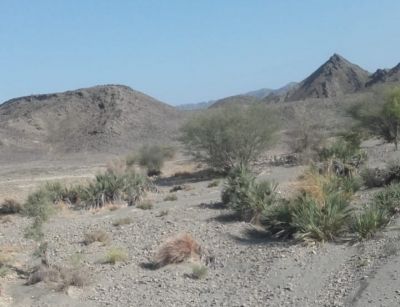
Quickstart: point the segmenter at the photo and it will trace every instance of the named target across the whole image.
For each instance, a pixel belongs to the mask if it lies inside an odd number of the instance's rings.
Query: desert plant
[[[367,239],[373,236],[376,232],[382,228],[387,225],[390,219],[387,210],[383,208],[378,205],[372,204],[374,205],[370,205],[360,213],[354,216],[350,228],[360,239]]]
[[[159,175],[161,173],[161,169],[166,159],[172,158],[174,154],[174,150],[172,147],[168,147],[156,145],[146,145],[141,147],[137,155],[136,160],[140,166],[145,167],[149,176]]]
[[[194,264],[193,263],[192,268],[191,278],[196,279],[202,279],[206,277],[208,272],[207,266],[199,264]]]
[[[323,148],[320,152],[320,159],[324,161],[329,160],[335,160],[340,162],[346,165],[351,165],[357,167],[363,162],[365,161],[367,157],[365,152],[360,149],[360,142],[351,142],[351,138],[347,138],[340,136],[329,146]]]
[[[396,183],[398,184],[391,184],[385,187],[383,191],[378,192],[374,195],[373,202],[378,206],[383,209],[387,210],[389,214],[393,215],[399,213],[400,211],[400,183]]]
[[[376,103],[376,102],[369,104],[362,103],[352,106],[349,110],[350,115],[358,121],[361,127],[365,128],[372,134],[381,137],[386,141],[395,145],[395,149],[398,149],[400,118],[400,88],[395,88],[388,91],[383,99],[383,103]]]
[[[93,230],[89,232],[85,233],[83,242],[85,245],[89,245],[95,242],[100,242],[105,244],[109,242],[110,241],[110,237],[109,236],[105,231],[98,229],[97,230]]]
[[[262,225],[266,228],[265,229],[274,237],[287,239],[293,236],[297,229],[293,224],[293,202],[285,200],[281,200],[281,201],[268,208],[262,213],[261,220]]]
[[[0,264],[0,277],[3,278],[9,273],[9,268],[7,266],[3,265]]]
[[[160,247],[155,256],[154,263],[155,267],[161,267],[170,264],[179,263],[191,259],[196,260],[200,260],[201,253],[201,249],[200,245],[196,242],[190,234],[183,234],[167,239],[165,243]]]
[[[118,226],[130,224],[133,222],[133,218],[129,217],[124,217],[126,218],[121,218],[116,220],[112,223],[114,227],[115,226]]]
[[[270,145],[274,138],[274,133],[277,127],[274,117],[271,111],[264,106],[258,105],[254,105],[249,107],[230,106],[219,108],[210,109],[196,116],[185,123],[181,129],[181,140],[191,154],[192,153],[197,160],[202,161],[219,171],[227,173],[234,167],[240,164],[247,165],[253,161]]]
[[[153,208],[154,206],[154,204],[149,200],[144,200],[142,201],[135,206],[138,208],[144,210],[149,210]]]
[[[277,185],[268,181],[256,182],[255,177],[245,166],[240,166],[233,169],[227,177],[227,182],[222,192],[222,201],[230,208],[237,212],[245,220],[258,224],[260,221],[261,216],[264,211],[279,201],[277,190]]]
[[[124,250],[120,248],[112,247],[106,254],[103,263],[108,264],[115,264],[118,262],[124,262],[127,260],[128,256],[127,252]]]
[[[166,195],[163,200],[166,201],[176,201],[178,198],[176,194],[168,194],[170,195]]]
[[[0,214],[12,214],[21,213],[23,210],[23,208],[22,204],[15,200],[8,198],[10,199],[6,199],[1,203],[0,208]]]
[[[361,171],[360,175],[363,181],[364,185],[368,188],[381,187],[387,184],[389,180],[389,174],[386,170],[377,168],[371,169],[373,168],[366,168]]]
[[[322,205],[314,199],[306,195],[299,197],[293,207],[292,220],[291,226],[296,227],[296,237],[305,240],[328,241],[336,239],[345,229],[351,216],[351,210],[346,199],[339,193],[331,193],[326,198]]]
[[[81,194],[80,198],[86,207],[101,207],[108,203],[124,201],[128,202],[128,205],[133,205],[141,199],[147,189],[150,189],[150,184],[146,178],[133,172],[128,172],[121,175],[113,173],[107,172],[105,173],[96,175],[94,182],[92,182],[80,192]]]
[[[54,211],[53,200],[54,198],[52,193],[45,188],[40,188],[28,196],[27,200],[24,205],[24,212],[27,216],[37,218],[44,222],[52,215]]]

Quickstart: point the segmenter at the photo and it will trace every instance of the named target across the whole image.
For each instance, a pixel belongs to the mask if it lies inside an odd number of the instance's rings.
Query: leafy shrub
[[[312,198],[306,195],[299,198],[293,207],[292,220],[291,225],[296,228],[296,237],[302,239],[309,239],[319,241],[327,241],[336,239],[345,229],[351,217],[351,210],[346,199],[339,193],[331,193],[326,197],[325,201],[322,205]]]
[[[377,205],[369,205],[363,212],[359,214],[354,216],[350,227],[353,232],[357,234],[360,239],[367,239],[373,236],[377,231],[381,229],[388,224],[389,220],[388,212],[383,208]]]
[[[377,193],[375,195],[373,200],[376,205],[383,209],[387,210],[392,215],[397,213],[400,212],[400,183],[396,183],[398,184],[391,184],[384,188],[384,190]]]
[[[147,175],[152,176],[158,175],[161,173],[161,169],[164,164],[165,160],[173,158],[175,151],[174,147],[170,147],[155,145],[145,145],[139,149],[139,151],[135,160],[141,166],[147,169]],[[130,160],[129,163],[133,163]]]
[[[136,207],[143,210],[149,210],[153,208],[154,207],[153,203],[149,200],[145,200],[141,202],[136,206]]]
[[[217,170],[222,172],[227,173],[234,167],[240,164],[247,165],[256,159],[271,143],[277,127],[274,117],[271,111],[264,106],[258,105],[254,105],[249,107],[230,106],[219,108],[209,109],[191,119],[184,124],[181,129],[181,140],[189,152],[198,160],[206,163]]]
[[[37,218],[43,222],[47,221],[48,218],[54,213],[54,209],[53,205],[54,195],[51,191],[49,192],[46,187],[42,187],[28,196],[27,200],[24,205],[24,212],[27,216]]]
[[[13,199],[6,199],[1,203],[0,208],[0,214],[13,214],[20,213],[23,211],[23,207],[22,204],[17,201]]]
[[[110,237],[109,236],[105,231],[101,230],[97,229],[99,230],[95,230],[85,233],[85,234],[83,242],[85,245],[89,245],[95,242],[107,243],[110,241]]]
[[[178,200],[178,198],[176,194],[170,194],[164,197],[164,201],[174,201]]]
[[[114,248],[116,247],[112,248],[107,252],[107,253],[103,262],[103,263],[108,264],[115,264],[118,262],[124,262],[127,260],[128,256],[127,252],[125,250],[118,248]]]

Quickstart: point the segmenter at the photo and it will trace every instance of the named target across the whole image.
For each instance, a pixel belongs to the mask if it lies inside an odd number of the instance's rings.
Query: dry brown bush
[[[154,263],[156,267],[161,267],[169,264],[180,263],[189,259],[196,260],[200,260],[201,254],[201,247],[198,242],[196,242],[190,234],[185,233],[169,238],[160,248],[156,254]]]

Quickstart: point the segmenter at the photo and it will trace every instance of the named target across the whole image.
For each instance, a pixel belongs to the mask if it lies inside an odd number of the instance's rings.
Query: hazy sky
[[[300,81],[336,52],[353,62],[371,71],[378,68],[395,66],[400,60],[400,0],[394,0],[313,0],[157,0],[0,0],[0,102],[18,96],[67,90],[101,84],[124,84],[171,104],[189,103],[218,98],[264,87],[277,88],[291,81]]]

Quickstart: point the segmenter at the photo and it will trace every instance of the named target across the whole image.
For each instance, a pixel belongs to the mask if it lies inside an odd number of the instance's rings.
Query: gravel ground
[[[306,245],[288,241],[278,242],[268,240],[256,229],[248,224],[239,221],[227,210],[218,205],[221,187],[207,188],[210,180],[188,183],[189,189],[176,192],[178,201],[162,201],[172,187],[167,185],[160,186],[160,192],[149,196],[155,205],[151,211],[127,207],[112,211],[104,209],[98,212],[80,212],[62,211],[45,225],[46,239],[49,243],[49,263],[63,265],[70,264],[75,255],[79,254],[81,270],[89,280],[89,284],[82,289],[71,287],[65,292],[53,291],[48,285],[41,283],[29,286],[24,285],[25,280],[13,272],[0,280],[1,289],[0,306],[209,306],[400,306],[400,283],[398,278],[400,245],[398,230],[394,226],[372,240],[360,243],[347,242]],[[196,280],[191,278],[192,264],[170,265],[158,270],[152,270],[147,267],[159,245],[167,238],[183,232],[189,232],[215,260],[208,265],[206,278]],[[26,269],[34,264],[31,255],[36,246],[34,242],[23,238],[23,230],[30,222],[26,219],[14,215],[9,223],[0,223],[0,247],[13,246],[15,250],[15,267]],[[274,167],[263,172],[262,176],[269,176],[281,183],[282,194],[287,194],[301,168],[284,168]],[[101,263],[105,255],[113,246],[126,250],[129,256],[126,262],[113,265]],[[112,238],[107,244],[95,243],[87,246],[82,243],[85,232],[98,229],[105,231]],[[370,159],[386,159],[377,146],[372,144]],[[132,217],[133,223],[114,227],[112,222],[123,217]],[[369,193],[361,192],[358,196],[361,201],[368,199]],[[392,225],[397,226],[398,220]]]

